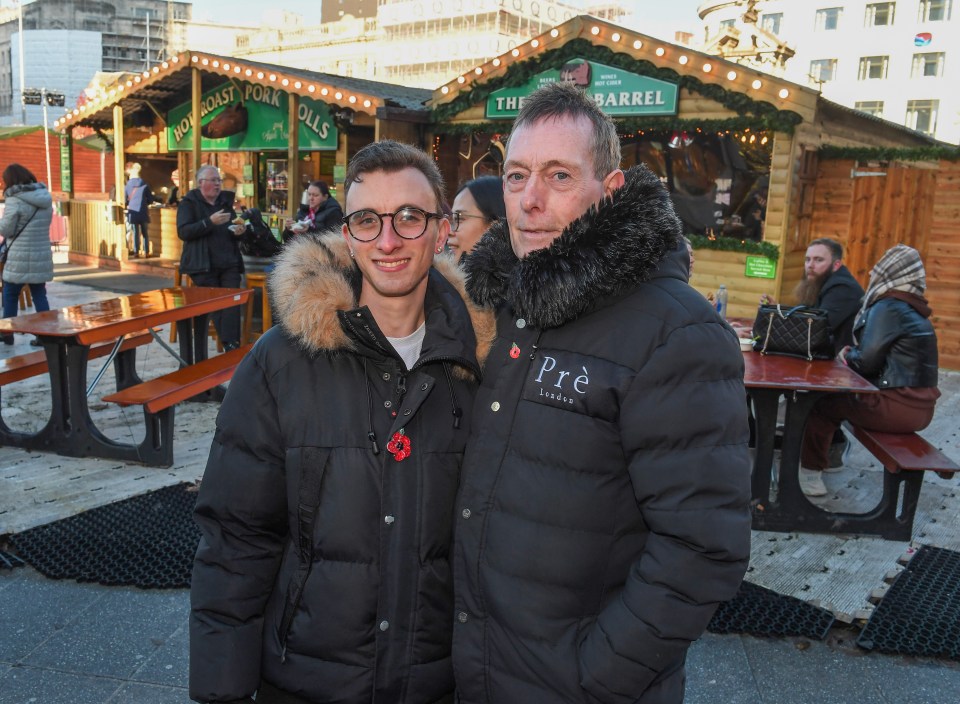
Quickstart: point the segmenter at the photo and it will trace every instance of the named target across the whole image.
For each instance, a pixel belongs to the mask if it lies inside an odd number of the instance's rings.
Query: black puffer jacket
[[[426,704],[453,693],[450,654],[452,622],[452,514],[479,367],[476,340],[463,294],[451,283],[458,274],[452,259],[444,262],[445,275],[431,269],[425,301],[426,329],[420,360],[408,371],[378,328],[367,307],[356,308],[360,277],[340,234],[318,239],[304,236],[285,249],[271,278],[270,291],[281,323],[261,338],[239,366],[223,402],[195,513],[203,535],[194,565],[192,588],[190,696],[199,701],[228,701],[251,696],[263,680],[311,702]],[[400,430],[410,442],[410,456],[398,461],[387,445]]]
[[[243,262],[239,248],[239,239],[229,230],[235,213],[234,208],[235,194],[231,191],[221,191],[213,204],[207,203],[198,188],[189,191],[179,202],[177,213],[177,236],[184,242],[181,255],[180,270],[181,274],[193,274],[237,267],[243,273]],[[210,219],[211,215],[222,210],[231,212],[231,221],[215,226]]]
[[[735,336],[701,295],[686,284],[686,262],[664,254],[676,247],[680,224],[658,179],[644,167],[628,171],[626,186],[570,226],[550,247],[518,260],[512,251],[506,226],[494,225],[467,259],[468,291],[475,300],[499,308],[497,335],[478,394],[457,506],[455,569],[457,622],[454,631],[454,668],[462,704],[639,702],[676,704],[683,699],[684,657],[690,643],[702,634],[718,603],[735,595],[748,562],[750,538],[748,438],[742,356]]]
[[[922,297],[892,292],[869,307],[857,321],[853,330],[859,343],[849,351],[845,358],[850,367],[881,389],[888,389],[905,387],[918,388],[936,387],[938,383],[938,353],[936,333],[929,319],[930,308]],[[915,299],[911,303],[904,299]]]

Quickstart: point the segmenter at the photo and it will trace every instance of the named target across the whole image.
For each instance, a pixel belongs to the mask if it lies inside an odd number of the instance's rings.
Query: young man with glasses
[[[222,190],[222,181],[218,168],[211,165],[204,165],[197,172],[198,187],[189,191],[179,202],[177,213],[177,233],[183,244],[180,267],[181,274],[189,275],[194,285],[239,289],[244,269],[243,261],[239,248],[239,238],[245,230],[230,225],[234,217],[234,192]],[[224,350],[228,351],[239,347],[240,335],[240,307],[235,307],[210,314]]]
[[[471,319],[478,309],[467,306],[459,271],[450,257],[434,259],[448,236],[449,224],[442,214],[443,184],[432,158],[410,146],[388,141],[366,145],[350,160],[345,181],[346,215],[341,233],[296,237],[282,252],[269,282],[278,320],[238,367],[223,403],[195,514],[203,535],[194,566],[192,588],[190,695],[199,702],[229,702],[286,703],[452,702],[454,686],[450,654],[453,613],[451,565],[452,515],[481,354]],[[493,318],[482,323],[489,340]]]

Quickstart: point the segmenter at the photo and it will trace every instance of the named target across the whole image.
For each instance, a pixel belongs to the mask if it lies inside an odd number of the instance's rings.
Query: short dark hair
[[[569,83],[555,82],[541,87],[525,99],[512,128],[511,137],[522,127],[546,119],[568,117],[575,119],[586,118],[592,125],[593,142],[592,147],[595,175],[600,181],[621,165],[621,147],[615,124],[612,119],[598,107],[597,103],[581,89]]]
[[[824,237],[815,239],[808,244],[808,248],[815,245],[821,245],[826,247],[831,253],[832,261],[840,261],[843,257],[843,247],[839,242],[831,238]]]
[[[330,194],[329,188],[325,181],[319,180],[315,180],[309,182],[307,187],[315,187],[327,198]]]
[[[37,183],[36,177],[25,167],[16,163],[12,163],[4,169],[1,176],[5,189],[17,185],[24,185]]]
[[[488,221],[492,222],[506,217],[503,193],[503,182],[499,177],[491,176],[482,176],[466,182],[458,190],[455,197],[465,190],[469,190],[481,213]]]
[[[436,200],[436,212],[441,212],[444,199],[444,181],[435,161],[421,150],[411,145],[390,140],[386,140],[365,145],[349,160],[344,183],[344,206],[351,184],[361,182],[363,174],[378,171],[389,173],[395,173],[407,168],[413,168],[423,173],[432,189]]]

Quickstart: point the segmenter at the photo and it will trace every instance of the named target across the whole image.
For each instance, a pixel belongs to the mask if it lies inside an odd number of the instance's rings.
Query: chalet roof
[[[201,73],[202,92],[206,92],[230,80],[242,80],[274,87],[287,93],[323,101],[333,107],[375,115],[378,109],[396,108],[426,113],[425,103],[431,96],[430,90],[399,86],[370,80],[338,76],[190,50],[186,50],[139,74],[118,80],[106,89],[103,95],[69,111],[54,123],[54,128],[62,132],[73,126],[82,125],[102,129],[113,128],[112,109],[117,104],[123,108],[125,120],[137,124],[150,124],[156,115],[164,115],[171,109],[190,99],[192,79],[190,68],[198,68]]]

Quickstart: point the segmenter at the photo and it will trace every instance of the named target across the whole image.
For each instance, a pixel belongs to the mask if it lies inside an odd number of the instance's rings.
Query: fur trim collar
[[[498,308],[505,304],[529,323],[540,328],[556,327],[579,316],[600,300],[623,292],[651,278],[665,255],[678,246],[682,228],[667,192],[656,175],[643,165],[627,170],[625,185],[575,221],[547,248],[533,252],[522,260],[517,258],[511,246],[508,227],[504,221],[496,222],[465,260],[468,293],[477,303]]]
[[[357,309],[361,274],[349,254],[348,246],[338,229],[315,237],[305,236],[296,237],[286,245],[276,260],[276,266],[269,279],[270,298],[280,325],[308,353],[354,350],[356,346],[341,325],[338,312]],[[434,269],[454,287],[466,304],[477,340],[476,358],[482,366],[495,335],[495,322],[491,311],[484,311],[470,301],[466,294],[464,274],[455,264],[451,255],[438,255],[434,261]]]

